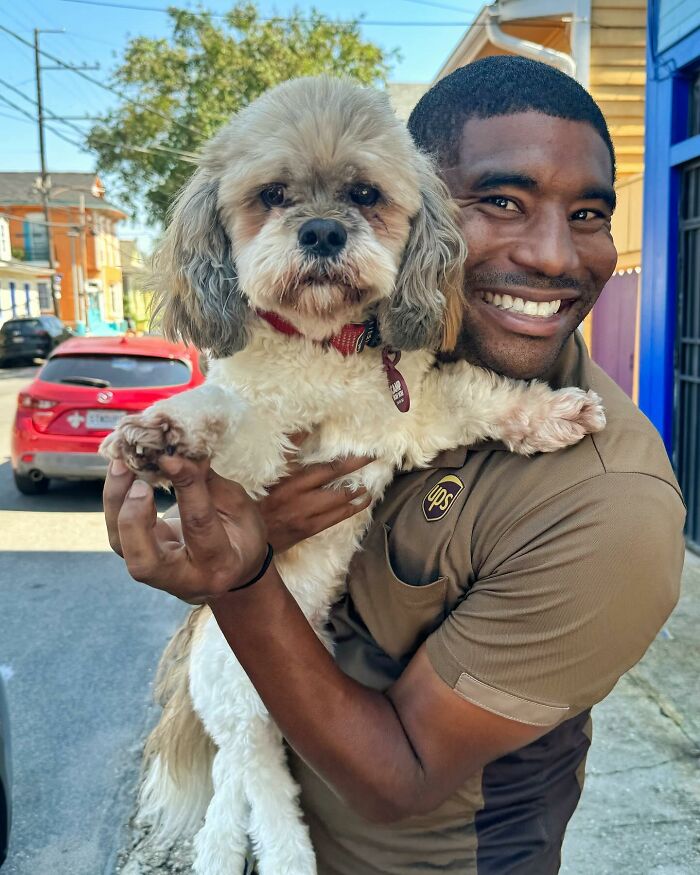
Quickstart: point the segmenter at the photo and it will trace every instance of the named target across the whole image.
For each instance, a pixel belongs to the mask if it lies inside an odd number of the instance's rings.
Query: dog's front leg
[[[472,444],[485,439],[502,441],[512,452],[529,455],[539,452],[550,452],[575,444],[588,434],[600,431],[605,425],[605,415],[600,397],[595,392],[573,387],[556,390],[539,381],[526,382],[507,378],[463,362],[435,369],[426,384],[426,395],[436,407],[430,419],[437,424],[430,437],[432,443],[445,445],[435,449]]]
[[[213,383],[206,384],[157,402],[142,412],[125,416],[114,431],[102,441],[100,452],[109,459],[120,459],[133,471],[153,483],[163,485],[168,483],[159,472],[158,459],[163,453],[179,454],[192,459],[212,458],[224,435],[232,436],[248,405],[234,389]]]

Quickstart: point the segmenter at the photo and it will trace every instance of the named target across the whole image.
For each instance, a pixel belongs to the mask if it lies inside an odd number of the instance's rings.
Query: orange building
[[[108,324],[120,325],[123,319],[123,287],[119,243],[116,233],[117,223],[127,217],[125,213],[105,200],[105,189],[97,175],[86,173],[51,173],[48,196],[49,222],[47,226],[36,173],[0,173],[0,214],[8,218],[10,223],[10,239],[13,257],[36,267],[49,266],[49,245],[56,277],[58,315],[64,321],[75,326],[80,323],[92,330]]]

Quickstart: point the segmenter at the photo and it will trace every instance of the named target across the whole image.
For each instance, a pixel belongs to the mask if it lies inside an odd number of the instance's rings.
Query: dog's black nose
[[[334,220],[317,218],[305,222],[299,230],[298,235],[299,244],[306,252],[319,257],[331,257],[337,255],[343,248],[347,240],[347,231],[340,222]]]

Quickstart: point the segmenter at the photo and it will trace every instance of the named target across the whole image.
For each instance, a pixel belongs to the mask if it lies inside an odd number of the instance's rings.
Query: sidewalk
[[[594,710],[593,745],[588,759],[585,788],[580,806],[571,822],[564,846],[562,875],[693,875],[700,870],[700,558],[686,553],[682,600],[642,662],[623,678],[608,699]]]

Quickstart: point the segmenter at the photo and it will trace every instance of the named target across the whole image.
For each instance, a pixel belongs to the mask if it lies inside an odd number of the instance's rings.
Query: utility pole
[[[48,249],[48,265],[51,272],[51,289],[54,312],[58,317],[60,311],[59,304],[60,293],[57,288],[56,279],[53,273],[54,265],[48,195],[50,184],[46,168],[46,160],[43,105],[42,94],[39,37],[40,32],[61,33],[60,30],[42,30],[35,28],[34,35],[35,71],[38,114],[38,121],[40,156],[40,190],[44,211]]]

